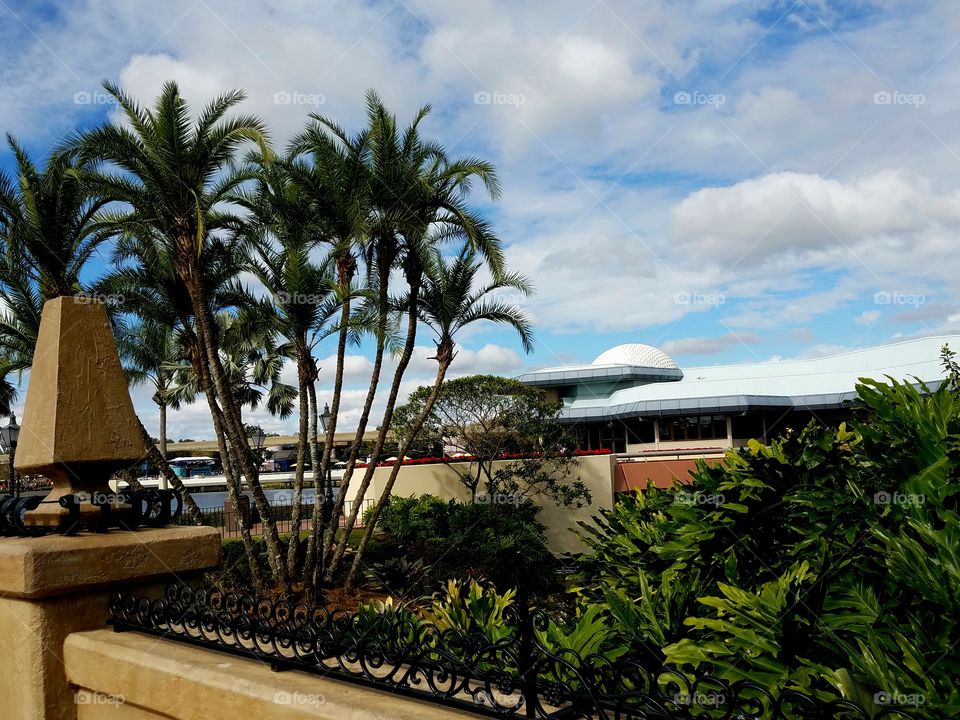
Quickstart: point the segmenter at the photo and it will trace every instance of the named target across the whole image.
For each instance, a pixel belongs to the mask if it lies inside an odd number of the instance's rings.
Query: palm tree
[[[78,161],[76,153],[68,150],[52,154],[43,170],[39,168],[14,138],[8,135],[7,140],[15,159],[15,179],[0,171],[0,294],[5,306],[0,321],[0,348],[6,369],[22,373],[31,366],[44,302],[61,295],[72,295],[81,291],[79,276],[82,268],[105,237],[95,231],[94,217],[105,202],[90,191],[83,178],[89,168]]]
[[[29,264],[17,244],[3,243],[0,259],[0,298],[4,308],[0,317],[0,352],[4,377],[11,371],[20,375],[31,367],[37,339],[44,298],[30,279],[30,275],[24,272],[24,267]]]
[[[135,232],[123,233],[115,237],[112,259],[113,269],[93,284],[92,291],[96,296],[122,298],[123,302],[107,306],[113,310],[114,328],[123,328],[129,315],[135,315],[134,319],[174,328],[179,360],[193,363],[196,374],[202,353],[193,325],[190,299],[177,275],[169,249],[159,234],[149,228],[140,228]],[[250,298],[234,280],[243,262],[243,250],[239,243],[227,239],[215,238],[201,259],[202,270],[214,293],[214,304],[216,308],[234,307]],[[204,517],[180,477],[175,474],[166,462],[141,423],[141,432],[147,445],[151,462],[158,466],[166,479],[182,496],[188,516],[197,524],[204,524]],[[227,448],[220,418],[214,415],[213,423],[221,455],[226,456]],[[258,556],[250,538],[248,559],[255,577],[259,576]],[[196,387],[183,394],[177,402],[181,404],[192,402],[198,391]],[[232,469],[227,460],[225,470]]]
[[[533,335],[529,318],[516,306],[495,298],[496,293],[510,288],[525,297],[532,293],[532,286],[521,274],[504,272],[485,284],[478,282],[483,263],[478,259],[476,251],[467,246],[448,263],[438,252],[434,252],[425,268],[423,285],[416,300],[418,318],[435,332],[437,371],[432,388],[420,412],[407,429],[398,449],[397,458],[381,494],[366,521],[366,526],[346,579],[347,588],[352,588],[377,521],[390,496],[404,458],[430,414],[439,395],[447,372],[456,354],[455,336],[473,323],[488,322],[510,326],[518,333],[525,353],[533,350]],[[411,292],[401,303],[408,309],[413,297]]]
[[[371,382],[353,447],[359,448],[377,388],[391,311],[389,288],[390,273],[396,267],[400,268],[408,287],[409,299],[405,335],[372,454],[356,494],[357,499],[362,498],[372,480],[377,461],[381,455],[403,377],[413,353],[418,322],[417,299],[423,278],[423,270],[434,247],[456,239],[463,239],[483,256],[495,275],[502,273],[503,260],[499,242],[489,231],[485,222],[465,205],[472,181],[479,178],[493,199],[499,196],[500,188],[496,173],[491,164],[475,158],[448,159],[442,147],[421,138],[418,126],[431,110],[429,106],[422,107],[410,125],[401,133],[394,115],[388,112],[375,94],[368,93],[368,111],[370,126],[374,218],[372,222],[371,240],[366,250],[366,264],[371,273],[370,284],[377,289],[377,348]],[[325,557],[330,557],[323,577],[329,581],[337,570],[347,546],[346,540],[356,523],[362,503],[355,502],[340,534],[340,541],[333,550],[333,531],[337,527],[354,466],[355,452],[349,461],[342,480],[340,494],[330,525],[331,535],[325,546]]]
[[[80,159],[75,149],[67,148],[52,154],[43,169],[39,169],[13,137],[8,134],[7,141],[15,157],[16,181],[0,171],[0,240],[8,253],[28,261],[19,271],[26,275],[44,299],[76,294],[81,290],[79,273],[107,236],[97,228],[94,218],[108,200],[92,191],[88,181],[89,165]]]
[[[106,198],[123,204],[123,208],[105,215],[101,226],[114,233],[153,233],[166,244],[176,275],[189,299],[193,325],[200,351],[197,359],[201,387],[215,422],[219,422],[230,446],[230,458],[236,462],[253,494],[258,511],[263,519],[268,560],[275,578],[285,591],[289,586],[278,533],[244,432],[239,399],[233,396],[218,348],[219,336],[208,282],[202,271],[202,255],[219,235],[239,229],[242,224],[230,206],[230,198],[243,183],[255,177],[233,166],[242,145],[255,142],[269,158],[266,128],[260,119],[252,116],[224,117],[245,96],[239,90],[223,94],[202,109],[195,121],[191,120],[190,111],[175,82],[167,82],[152,109],[145,108],[112,84],[103,87],[116,99],[129,127],[111,124],[87,132],[79,139],[85,155],[106,165],[98,174],[98,186]],[[180,317],[183,327],[189,326],[190,318]]]
[[[173,326],[149,319],[144,319],[132,325],[123,325],[118,335],[118,348],[128,381],[132,386],[150,385],[153,392],[151,398],[158,408],[159,422],[158,448],[163,459],[167,460],[167,428],[166,415],[168,407],[174,410],[181,408],[181,399],[192,403],[193,397],[173,397],[170,392],[173,376],[171,366],[180,359],[180,351]]]
[[[314,589],[313,577],[325,520],[332,509],[327,503],[326,483],[331,462],[333,445],[339,419],[345,366],[346,346],[353,330],[354,337],[365,329],[363,317],[358,323],[354,318],[352,301],[358,297],[354,283],[358,271],[357,254],[367,239],[370,209],[369,152],[369,132],[367,128],[352,136],[331,120],[318,115],[312,115],[310,124],[292,141],[287,169],[291,180],[309,195],[325,229],[323,241],[329,248],[329,255],[336,272],[336,292],[340,302],[340,313],[337,325],[337,360],[323,455],[318,463],[317,415],[318,411],[314,384],[307,385],[309,412],[308,437],[314,475],[314,485],[318,500],[314,506],[312,529],[308,539],[303,578],[308,588]]]
[[[262,304],[265,311],[264,324],[274,328],[285,340],[279,351],[294,361],[297,369],[299,406],[299,422],[297,455],[291,523],[287,554],[288,571],[292,576],[296,569],[301,521],[301,504],[309,439],[313,469],[318,468],[316,446],[316,384],[318,369],[313,353],[316,344],[331,332],[330,321],[342,306],[332,268],[333,258],[329,255],[317,263],[312,258],[325,235],[324,214],[319,212],[310,192],[292,180],[287,163],[264,163],[262,158],[256,156],[251,159],[259,168],[259,179],[253,191],[241,198],[253,214],[252,229],[257,256],[251,262],[251,271],[269,292],[269,299]],[[317,487],[316,504],[327,495]]]

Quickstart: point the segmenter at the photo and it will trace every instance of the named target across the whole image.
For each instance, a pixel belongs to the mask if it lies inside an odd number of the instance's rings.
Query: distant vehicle
[[[193,456],[170,459],[169,463],[174,472],[177,476],[182,478],[207,477],[214,475],[218,464],[214,458],[203,456]]]

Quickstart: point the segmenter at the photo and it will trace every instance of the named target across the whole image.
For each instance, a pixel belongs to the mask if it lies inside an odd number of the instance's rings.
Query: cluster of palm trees
[[[0,176],[0,372],[9,395],[11,376],[30,368],[43,302],[57,296],[87,294],[106,299],[130,382],[148,384],[160,413],[160,443],[148,442],[152,459],[182,492],[182,485],[166,464],[166,410],[205,398],[233,502],[248,488],[262,520],[268,567],[261,568],[249,525],[241,531],[254,583],[289,590],[298,583],[310,591],[338,576],[362,502],[345,514],[347,497],[364,497],[384,449],[404,376],[423,328],[432,330],[436,347],[435,397],[455,355],[455,335],[469,324],[486,321],[512,326],[528,349],[532,335],[527,317],[500,291],[530,292],[526,279],[506,270],[500,241],[468,200],[475,183],[496,199],[501,191],[494,167],[479,158],[450,158],[443,147],[422,137],[420,126],[430,107],[425,107],[403,128],[373,92],[367,94],[366,123],[352,134],[328,118],[314,114],[282,152],[272,147],[265,124],[258,117],[231,112],[244,96],[236,90],[216,98],[194,116],[175,83],[167,83],[151,108],[143,106],[114,85],[104,85],[122,111],[123,123],[108,123],[70,138],[39,167],[12,137],[7,139],[15,157],[15,173]],[[243,411],[261,404],[281,418],[296,413],[300,422],[292,532],[280,536],[244,429]],[[336,500],[325,485],[343,400],[344,360],[349,348],[365,339],[373,348],[371,377]],[[325,436],[319,438],[316,349],[326,339],[335,344],[337,360]],[[357,468],[361,443],[371,422],[377,427],[370,464]],[[300,516],[301,494],[308,481],[318,492],[311,520]],[[296,387],[280,379],[285,361],[296,365]],[[347,575],[353,583],[369,536],[365,536]],[[386,402],[383,417],[370,418],[376,397]],[[99,275],[89,262],[97,253],[107,260]],[[374,523],[396,477],[374,508]],[[187,511],[202,522],[197,506],[188,501]],[[414,437],[400,439],[401,458]]]

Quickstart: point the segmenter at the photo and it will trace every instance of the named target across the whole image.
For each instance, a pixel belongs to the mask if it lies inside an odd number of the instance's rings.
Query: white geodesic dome
[[[655,347],[643,344],[632,343],[617,346],[605,351],[593,361],[592,365],[627,365],[639,367],[645,367],[669,369],[675,369],[679,367],[672,358]]]

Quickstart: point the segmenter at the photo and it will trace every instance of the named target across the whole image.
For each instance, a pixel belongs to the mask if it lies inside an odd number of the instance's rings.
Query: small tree
[[[559,423],[560,403],[550,400],[543,391],[504,377],[477,375],[446,381],[418,437],[420,444],[440,443],[454,456],[462,455],[469,464],[465,470],[450,466],[469,491],[474,502],[505,496],[516,498],[543,496],[564,507],[581,507],[592,499],[588,489],[577,477],[576,443]],[[399,437],[404,437],[409,420],[417,417],[432,388],[422,387],[412,393],[406,404],[396,412],[393,428]],[[516,461],[498,469],[493,468],[496,460],[516,455]]]

